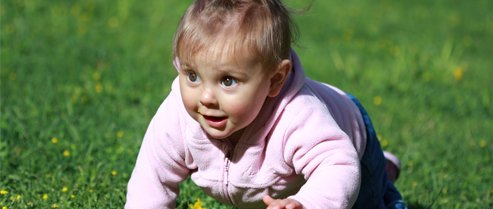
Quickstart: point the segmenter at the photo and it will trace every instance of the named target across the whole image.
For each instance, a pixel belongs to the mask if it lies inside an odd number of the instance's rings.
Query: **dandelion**
[[[7,207],[6,206],[2,206],[2,209],[7,209]]]
[[[400,48],[396,46],[393,46],[389,48],[390,53],[394,56],[396,57],[400,55]]]
[[[461,67],[460,66],[456,67],[453,71],[453,75],[455,80],[458,81],[462,80],[463,78],[464,73],[464,69]]]
[[[82,91],[81,88],[77,87],[76,86],[73,92],[72,91],[71,102],[75,104],[77,102],[78,102],[81,96]]]
[[[64,158],[65,157],[69,157],[71,154],[69,150],[64,150],[63,153]]]
[[[381,144],[382,148],[386,148],[389,144],[389,141],[388,140],[383,138],[380,134],[377,134],[377,137],[379,141]]]
[[[58,204],[55,203],[51,205],[51,208],[58,208],[59,207]]]
[[[382,139],[381,141],[381,145],[383,149],[384,148],[388,147],[389,143],[390,142],[386,139]]]
[[[101,83],[98,83],[95,85],[95,89],[96,93],[101,93],[103,89],[103,87]]]
[[[59,141],[60,140],[56,137],[52,137],[51,140],[52,144],[57,144]]]
[[[68,189],[65,185],[62,189],[62,192],[66,193],[68,190]]]
[[[11,74],[10,72],[10,80],[15,81],[17,77],[16,73],[12,72]]]
[[[93,73],[92,76],[93,80],[97,81],[101,80],[101,74],[97,71]]]
[[[344,41],[349,42],[353,39],[353,34],[355,33],[351,30],[348,30],[344,32],[343,37]]]
[[[199,197],[193,205],[191,204],[189,204],[189,208],[192,209],[206,209],[202,207],[202,202],[200,198]]]
[[[442,189],[442,193],[446,195],[448,193],[448,189],[449,188],[445,187]]]
[[[449,179],[449,174],[447,173],[442,172],[440,173],[439,174],[440,178],[443,179]]]
[[[0,189],[0,195],[7,195],[9,192],[6,190],[2,189],[1,191]]]
[[[71,194],[70,197],[71,199],[75,199],[76,196],[73,194]]]
[[[111,17],[108,21],[108,23],[107,23],[110,28],[117,28],[119,26],[119,22],[117,18],[115,17]]]
[[[407,160],[407,164],[406,162],[408,168],[411,169],[413,168],[415,164],[414,165],[414,161],[410,160],[408,162]]]
[[[15,195],[17,196],[13,196],[9,199],[13,202],[19,201],[22,197],[21,195],[20,195]]]
[[[116,176],[118,173],[116,170],[112,170],[111,173],[112,176]]]
[[[375,96],[373,101],[376,106],[378,106],[382,104],[382,97],[380,96]]]
[[[123,138],[124,134],[124,132],[120,130],[121,131],[117,131],[116,135],[118,139],[119,137],[119,139]]]
[[[480,148],[485,148],[487,145],[487,141],[485,139],[481,139],[479,143]]]
[[[48,194],[43,194],[42,197],[42,199],[46,201],[46,199],[47,201],[49,197]]]
[[[430,81],[431,80],[431,76],[430,72],[427,71],[423,73],[422,78],[424,81]]]

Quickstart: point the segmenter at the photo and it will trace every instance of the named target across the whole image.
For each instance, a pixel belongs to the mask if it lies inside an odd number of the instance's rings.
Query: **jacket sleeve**
[[[179,97],[172,92],[164,101],[151,121],[143,140],[137,159],[136,164],[128,184],[127,197],[125,209],[142,209],[175,208],[175,202],[179,192],[179,183],[187,177],[189,172],[185,164],[184,157],[185,150],[180,128],[179,107]]]
[[[284,154],[286,162],[292,165],[296,173],[304,176],[306,182],[297,193],[289,198],[297,200],[306,208],[312,209],[323,208],[351,208],[356,200],[359,191],[361,176],[359,159],[355,149],[350,139],[337,125],[330,116],[329,111],[325,114],[320,114],[320,112],[305,109],[298,113],[297,118],[305,118],[302,123],[293,123],[286,134],[286,138]]]

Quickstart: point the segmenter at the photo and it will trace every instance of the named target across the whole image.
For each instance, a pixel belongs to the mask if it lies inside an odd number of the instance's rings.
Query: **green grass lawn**
[[[170,61],[171,43],[176,26],[182,13],[190,1],[169,0],[163,1],[139,1],[131,0],[109,1],[64,1],[2,0],[0,6],[0,59],[0,92],[0,208],[122,208],[125,201],[126,185],[131,173],[140,144],[148,123],[167,93],[175,73]],[[456,0],[414,1],[369,0],[325,1],[319,0],[307,11],[296,14],[295,19],[300,28],[301,38],[295,46],[309,76],[338,86],[357,96],[370,112],[384,148],[397,154],[402,162],[402,172],[397,184],[411,208],[493,208],[493,65],[493,0],[461,1]],[[200,199],[204,208],[228,208],[207,197],[188,181],[182,185],[182,192],[178,201],[179,208],[186,208]],[[308,4],[307,0],[290,0],[287,4],[300,10]]]

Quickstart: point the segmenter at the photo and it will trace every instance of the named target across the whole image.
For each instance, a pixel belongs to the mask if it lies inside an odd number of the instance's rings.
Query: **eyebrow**
[[[237,77],[247,78],[251,75],[248,73],[243,72],[243,70],[239,71],[237,67],[232,67],[229,65],[221,65],[214,69],[223,74],[230,75]],[[180,62],[180,71],[183,70],[183,71],[192,70],[196,70],[200,67],[194,62],[190,60],[186,61]],[[256,67],[256,63],[249,63],[245,68],[247,69]]]
[[[194,66],[190,64],[191,63],[184,61],[186,62],[181,62],[179,63],[180,71],[182,70],[186,70],[193,69],[194,67]]]
[[[249,74],[239,70],[238,69],[227,66],[223,66],[225,67],[221,67],[214,69],[220,72],[225,74],[234,76],[235,77],[240,77],[245,78],[249,77]]]

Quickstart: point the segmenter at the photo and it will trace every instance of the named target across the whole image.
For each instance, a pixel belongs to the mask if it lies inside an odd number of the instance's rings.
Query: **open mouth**
[[[204,118],[209,126],[216,128],[223,128],[225,126],[227,121],[227,117],[221,117],[209,116],[203,115]]]
[[[222,117],[208,116],[204,116],[206,115],[202,116],[208,121],[215,122],[220,122],[226,119],[226,117]]]

